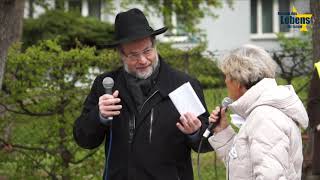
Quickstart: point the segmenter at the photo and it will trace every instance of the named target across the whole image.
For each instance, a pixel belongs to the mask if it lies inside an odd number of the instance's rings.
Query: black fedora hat
[[[127,11],[119,13],[116,17],[115,20],[115,26],[114,24],[115,33],[114,42],[113,42],[104,46],[108,48],[113,48],[119,45],[120,44],[133,41],[142,38],[150,36],[154,36],[163,33],[167,30],[167,26],[157,30],[152,30],[154,29],[150,27],[148,22],[145,16],[142,11],[136,8],[134,8]]]

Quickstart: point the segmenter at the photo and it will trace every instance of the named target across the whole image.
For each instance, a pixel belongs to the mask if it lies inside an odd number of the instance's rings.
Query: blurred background
[[[164,26],[170,27],[168,32],[157,37],[157,47],[161,55],[172,66],[197,78],[203,86],[209,113],[227,94],[222,73],[217,68],[217,60],[230,50],[247,43],[255,44],[265,48],[279,65],[277,83],[282,84],[292,84],[300,97],[307,106],[310,81],[315,62],[320,60],[320,25],[319,20],[320,2],[313,0],[192,0],[0,0],[0,171],[0,179],[64,179],[101,179],[105,160],[104,147],[89,151],[82,149],[75,144],[72,134],[73,123],[80,114],[84,100],[89,91],[95,76],[100,73],[113,70],[121,65],[118,55],[114,50],[103,49],[103,45],[113,40],[113,20],[117,13],[133,7],[141,8],[147,16],[152,27],[158,29]],[[202,180],[225,180],[225,167],[216,157],[214,152],[200,155]],[[307,31],[300,31],[300,28],[290,28],[282,22],[279,12],[292,12],[294,6],[298,14],[313,14],[314,20],[307,27]],[[303,179],[318,178],[311,175],[312,160],[312,130],[303,131],[304,152]],[[195,180],[197,178],[197,155],[194,151],[193,156]]]

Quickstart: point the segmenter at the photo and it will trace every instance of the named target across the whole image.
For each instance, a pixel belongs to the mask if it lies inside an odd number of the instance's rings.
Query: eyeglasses
[[[141,59],[141,56],[143,56],[147,58],[149,58],[152,54],[153,56],[154,48],[155,47],[148,47],[148,48],[139,53],[130,53],[126,55],[122,50],[122,54],[131,61],[137,61]]]

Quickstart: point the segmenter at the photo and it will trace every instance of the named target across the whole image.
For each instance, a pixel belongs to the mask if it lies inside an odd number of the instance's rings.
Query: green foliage
[[[222,88],[215,88],[205,89],[204,92],[206,104],[209,112],[211,112],[215,107],[220,105],[223,98],[227,96],[227,89],[224,87],[220,87]]]
[[[49,40],[43,42],[38,45],[27,48],[25,52],[20,52],[18,45],[14,47],[9,51],[3,90],[0,95],[2,105],[6,106],[7,112],[1,119],[0,123],[1,131],[10,124],[12,125],[9,142],[13,146],[14,151],[7,154],[1,151],[0,162],[0,174],[4,174],[9,176],[14,179],[35,179],[31,177],[52,178],[73,177],[76,179],[81,179],[85,176],[101,177],[103,169],[104,158],[103,149],[96,153],[79,148],[75,143],[72,136],[72,126],[75,119],[79,116],[84,99],[87,95],[93,79],[96,75],[104,70],[110,71],[120,65],[117,59],[117,54],[113,51],[104,51],[98,54],[94,48],[80,47],[66,51],[62,50],[62,47],[55,41]],[[86,159],[86,164],[82,163],[81,159]]]
[[[278,38],[280,45],[281,49],[280,51],[276,51],[272,53],[273,58],[279,66],[280,72],[280,77],[286,80],[287,84],[291,84],[293,79],[300,76],[310,75],[312,71],[313,67],[312,60],[312,56],[311,33],[301,33],[300,36],[288,38],[283,34],[278,34]]]
[[[293,80],[292,78],[291,84],[294,88],[297,94],[304,104],[306,108],[306,106],[308,101],[308,94],[310,83],[310,76],[301,76],[297,77],[296,76]],[[285,79],[279,78],[278,77],[277,82],[280,85],[288,85],[287,81]]]
[[[25,19],[23,29],[23,44],[25,48],[35,44],[41,40],[55,39],[58,37],[63,48],[64,49],[69,49],[74,47],[78,44],[89,45],[102,45],[106,43],[111,41],[113,36],[113,26],[107,23],[98,20],[93,18],[89,18],[83,17],[81,15],[74,12],[67,12],[56,10],[49,10],[36,19]]]
[[[304,32],[306,33],[301,33],[300,36],[288,38],[282,33],[279,33],[277,36],[281,47],[283,51],[285,51],[288,53],[293,53],[293,51],[297,51],[297,50],[302,53],[306,56],[310,54],[305,54],[310,52],[303,52],[303,50],[307,50],[310,51],[311,49],[311,34],[308,32]]]
[[[169,27],[169,29],[175,28],[179,28],[184,32],[189,33],[195,35],[195,34],[199,35],[200,30],[197,26],[202,18],[206,15],[216,16],[212,11],[212,7],[218,8],[222,6],[222,0],[198,0],[194,1],[186,0],[147,0],[149,1],[141,0],[123,0],[121,2],[123,6],[134,4],[139,4],[143,5],[147,13],[157,14],[159,16],[164,17],[164,24]],[[173,13],[174,15],[175,13],[178,20],[179,27],[173,27],[172,18]],[[228,4],[230,5],[232,4],[232,0],[227,0]]]
[[[203,87],[204,88],[220,87],[224,85],[224,80],[223,75],[219,69],[218,69],[214,60],[204,56],[203,53],[205,50],[205,45],[200,45],[194,48],[187,51],[180,50],[178,49],[172,48],[170,44],[159,44],[158,47],[160,53],[168,63],[177,69],[185,72],[198,79]]]

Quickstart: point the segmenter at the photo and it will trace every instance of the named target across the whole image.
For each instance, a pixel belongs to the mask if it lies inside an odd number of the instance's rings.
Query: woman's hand
[[[217,133],[228,127],[229,124],[226,117],[226,108],[222,108],[221,113],[221,118],[219,121],[219,115],[218,115],[220,111],[220,107],[218,105],[212,112],[210,115],[209,119],[209,123],[217,123],[216,127],[213,129],[212,133]]]

